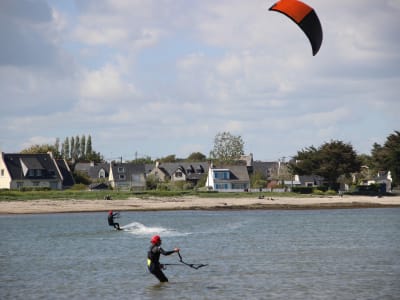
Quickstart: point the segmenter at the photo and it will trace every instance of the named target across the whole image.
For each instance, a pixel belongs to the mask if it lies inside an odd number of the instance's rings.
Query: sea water
[[[205,211],[129,212],[121,212],[121,218],[117,220],[125,230],[117,231],[107,225],[107,213],[80,213],[0,216],[0,299],[248,299],[400,299],[400,208],[380,208],[375,209],[321,210],[255,210]],[[181,264],[176,254],[161,257],[161,262],[175,264],[167,267],[165,273],[169,279],[168,283],[160,284],[146,269],[146,255],[150,239],[153,234],[161,234],[165,251],[179,246],[183,260],[188,263],[209,264],[197,270]]]

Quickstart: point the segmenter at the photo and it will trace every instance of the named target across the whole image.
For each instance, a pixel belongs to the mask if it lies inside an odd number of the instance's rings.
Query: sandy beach
[[[77,199],[59,200],[50,200],[44,199],[40,200],[20,201],[6,201],[0,202],[0,214],[17,214],[50,213],[85,212],[98,212],[111,210],[120,211],[183,210],[211,210],[222,209],[226,210],[233,209],[317,209],[340,208],[357,208],[380,207],[400,207],[400,196],[375,197],[369,196],[346,196],[341,197],[337,196],[325,197],[319,197],[315,196],[306,198],[280,197],[266,197],[260,200],[258,197],[240,198],[204,198],[191,196],[189,197],[171,197],[165,198],[151,197],[143,199],[141,198],[132,198],[125,200],[81,200]]]

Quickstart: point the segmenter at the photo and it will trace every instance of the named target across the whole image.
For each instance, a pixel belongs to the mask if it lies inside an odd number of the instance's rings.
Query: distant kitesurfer
[[[176,252],[179,252],[180,248],[174,248],[176,249],[170,251],[166,251],[161,248],[161,244],[162,242],[160,236],[156,235],[152,237],[151,241],[151,245],[148,252],[147,259],[147,265],[150,272],[151,273],[161,282],[168,282],[168,279],[162,271],[163,268],[164,270],[164,265],[159,263],[160,254],[166,255],[170,255]]]
[[[115,229],[120,230],[121,230],[119,223],[114,222],[114,218],[115,218],[119,217],[119,213],[113,213],[113,212],[111,209],[108,214],[108,222],[109,226],[113,226]]]

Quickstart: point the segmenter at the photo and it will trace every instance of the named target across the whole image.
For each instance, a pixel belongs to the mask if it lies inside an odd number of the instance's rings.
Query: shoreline
[[[47,199],[19,201],[0,201],[0,215],[29,214],[64,213],[95,212],[103,212],[111,210],[120,211],[160,211],[183,210],[266,210],[299,210],[332,209],[373,208],[396,207],[400,207],[400,196],[387,196],[383,197],[365,196],[352,196],[346,195],[342,197],[338,196],[320,197],[315,196],[303,198],[285,197],[266,197],[261,199],[257,197],[239,198],[204,198],[192,196],[184,197],[165,197],[131,198],[124,200],[93,200],[71,199],[62,200],[56,199],[51,200]]]

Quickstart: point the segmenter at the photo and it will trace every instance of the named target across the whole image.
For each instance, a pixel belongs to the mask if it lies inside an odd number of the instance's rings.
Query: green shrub
[[[318,195],[324,195],[325,194],[324,191],[318,189],[314,189],[313,192],[313,194]]]
[[[327,191],[326,190],[325,194],[331,196],[337,195],[337,192],[335,190],[331,190],[331,189]]]
[[[73,185],[70,189],[73,190],[86,190],[87,188],[88,187],[84,184],[81,183]]]
[[[22,192],[37,191],[49,191],[52,189],[48,187],[23,187],[18,190]]]
[[[313,187],[293,187],[293,190],[291,190],[295,193],[304,194],[311,194],[313,191]]]

